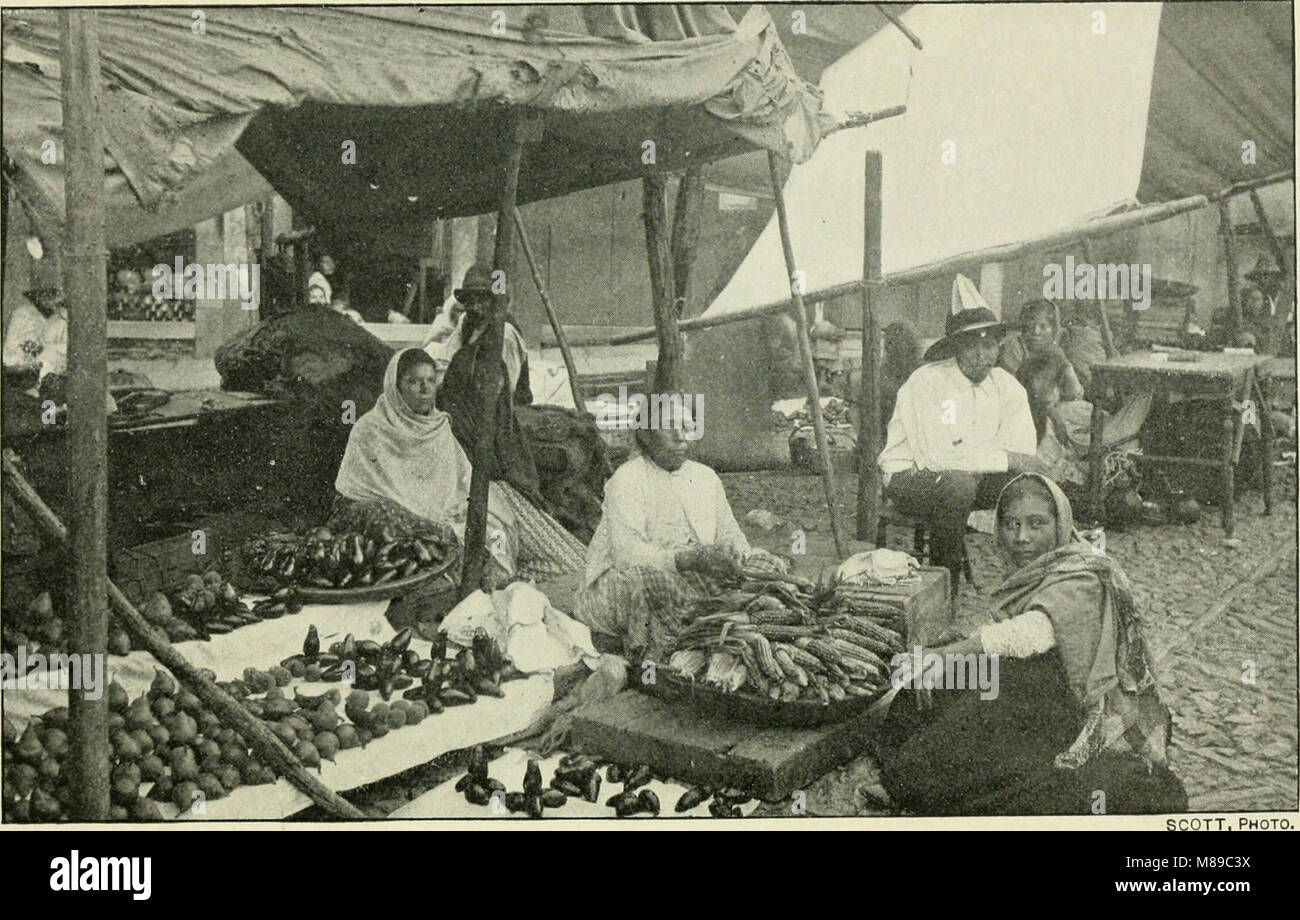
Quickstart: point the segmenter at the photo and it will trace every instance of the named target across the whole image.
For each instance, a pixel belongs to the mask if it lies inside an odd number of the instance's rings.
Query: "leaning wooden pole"
[[[842,559],[845,553],[834,501],[834,481],[829,448],[820,403],[820,396],[814,363],[805,305],[802,292],[803,282],[798,278],[782,184],[780,165],[777,153],[769,151],[768,156],[770,176],[774,193],[784,259],[791,284],[793,313],[796,324],[809,404],[821,466],[824,491],[837,557]]]
[[[680,383],[679,368],[682,350],[675,306],[676,296],[672,266],[670,231],[667,212],[666,180],[663,174],[653,173],[643,177],[643,215],[651,286],[652,306],[658,350],[655,374],[655,389],[661,393],[678,392]]]
[[[481,588],[487,565],[487,518],[489,487],[495,467],[495,445],[498,400],[505,384],[505,369],[502,357],[504,319],[508,306],[513,267],[514,215],[517,201],[518,178],[524,149],[525,116],[520,110],[516,115],[502,171],[501,193],[497,216],[493,263],[493,300],[482,336],[479,353],[486,358],[478,362],[474,370],[475,388],[481,408],[472,460],[473,467],[467,513],[464,566],[459,591],[462,598]]]
[[[674,210],[670,245],[674,284],[674,311],[676,319],[680,321],[682,311],[690,301],[691,277],[697,251],[704,191],[704,177],[702,167],[693,165],[685,170],[679,182]]]
[[[859,405],[858,464],[858,482],[856,534],[858,540],[874,540],[880,508],[882,478],[876,459],[883,448],[881,441],[881,393],[880,376],[881,352],[880,333],[874,302],[881,288],[882,180],[882,157],[879,151],[867,150],[865,162],[864,218],[864,251],[862,301],[862,378]]]
[[[116,615],[116,620],[130,635],[135,645],[146,650],[209,708],[223,723],[243,735],[263,763],[276,770],[329,814],[343,818],[362,819],[365,815],[309,773],[301,762],[267,726],[263,721],[255,717],[237,700],[204,676],[172,646],[165,635],[150,625],[112,581],[105,578],[107,597]],[[62,543],[69,539],[69,531],[22,474],[13,450],[5,449],[1,458],[4,486],[53,542]]]
[[[1099,316],[1100,331],[1103,341],[1104,350],[1107,358],[1115,358],[1118,354],[1109,320],[1108,303],[1105,299],[1099,297],[1097,301],[1097,308]],[[1090,265],[1097,265],[1094,248],[1091,238],[1085,238],[1083,242],[1085,257]]]
[[[576,409],[583,412],[585,405],[578,382],[578,375],[571,349],[559,317],[546,289],[520,215],[517,209],[513,212],[513,222],[535,286],[541,300],[564,362],[568,376],[572,395]]]
[[[64,292],[68,306],[68,471],[70,519],[69,651],[104,661],[107,654],[108,612],[106,600],[107,574],[107,350],[105,213],[103,204],[104,150],[100,105],[99,58],[94,11],[60,10],[60,56],[63,117],[66,216],[62,265]],[[109,819],[111,754],[108,732],[108,696],[93,699],[69,689],[71,814],[80,821]]]
[[[1228,344],[1235,346],[1242,327],[1241,305],[1238,289],[1238,268],[1235,249],[1235,239],[1231,221],[1229,205],[1230,198],[1226,197],[1219,202],[1220,230],[1223,236],[1227,279],[1227,290],[1229,302],[1230,340]]]

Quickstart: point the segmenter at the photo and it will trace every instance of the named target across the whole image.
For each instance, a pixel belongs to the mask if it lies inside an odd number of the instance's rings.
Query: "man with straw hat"
[[[1011,374],[996,365],[1006,327],[988,307],[970,280],[960,275],[954,285],[953,311],[947,318],[945,336],[929,347],[920,366],[900,388],[887,431],[887,444],[877,460],[885,482],[885,495],[899,511],[929,523],[931,562],[951,569],[955,591],[965,554],[963,537],[966,519],[974,507],[990,507],[1012,473],[1035,469],[1036,434],[1026,390]]]

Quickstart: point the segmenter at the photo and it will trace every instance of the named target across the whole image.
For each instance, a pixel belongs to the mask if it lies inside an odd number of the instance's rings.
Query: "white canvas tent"
[[[985,247],[1049,232],[1135,202],[1141,174],[1160,7],[1154,4],[1106,4],[1106,35],[1092,33],[1092,8],[1071,4],[914,6],[902,18],[925,42],[919,52],[898,29],[883,29],[824,71],[821,85],[828,109],[870,111],[905,102],[906,115],[826,138],[811,160],[794,168],[786,185],[795,248],[809,292],[862,278],[864,150],[881,150],[884,162],[882,268],[886,275]],[[703,314],[714,317],[789,296],[775,221],[763,232],[732,279]]]

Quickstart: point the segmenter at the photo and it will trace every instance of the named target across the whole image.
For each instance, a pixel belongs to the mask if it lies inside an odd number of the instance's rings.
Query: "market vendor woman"
[[[1165,763],[1171,716],[1161,701],[1128,580],[1116,562],[1074,535],[1071,505],[1056,484],[1040,474],[1026,473],[1006,484],[997,503],[997,543],[1012,572],[994,592],[998,607],[994,620],[971,637],[924,653],[999,656],[998,684],[991,698],[977,690],[905,690],[895,700],[881,735],[882,786],[894,806],[919,814],[1105,814],[1185,812],[1186,790]],[[894,675],[911,687],[910,673]]]
[[[690,601],[714,592],[724,580],[737,574],[741,563],[754,553],[736,521],[716,472],[686,457],[694,422],[679,401],[672,409],[671,421],[661,416],[659,428],[638,428],[634,436],[637,452],[615,472],[606,485],[602,517],[590,544],[585,586],[576,597],[574,615],[597,634],[622,643],[622,651],[633,663],[665,653],[680,627],[690,620]],[[776,564],[775,557],[762,555]]]
[[[448,526],[463,542],[472,467],[466,455],[453,434],[449,417],[435,407],[439,376],[434,360],[419,348],[407,348],[396,353],[387,365],[382,392],[374,407],[354,424],[335,483],[336,490],[344,501],[391,503],[427,521]],[[514,574],[515,518],[494,484],[489,491],[489,533],[498,530],[507,536],[492,557],[504,574]]]

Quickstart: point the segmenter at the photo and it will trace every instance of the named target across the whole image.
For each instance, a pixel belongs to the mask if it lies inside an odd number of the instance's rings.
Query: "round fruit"
[[[153,714],[157,719],[164,719],[174,714],[176,710],[176,706],[173,700],[168,697],[159,697],[153,700],[152,708]]]
[[[391,708],[388,713],[388,725],[390,729],[398,729],[405,726],[407,722],[406,712],[402,709],[396,708]]]
[[[306,667],[304,662],[297,659],[292,659],[285,667],[289,674],[294,678],[300,678],[304,676]]]
[[[187,780],[182,782],[175,784],[171,791],[171,798],[173,802],[183,815],[191,809],[196,800],[196,793],[200,792],[197,783]]]
[[[333,762],[340,747],[340,739],[333,731],[322,731],[316,735],[313,742],[321,758]]]
[[[293,676],[289,670],[280,666],[274,666],[267,671],[274,680],[277,687],[286,687],[291,681]]]
[[[321,763],[320,759],[320,755],[315,745],[308,741],[303,740],[296,743],[293,747],[293,751],[295,755],[305,766],[319,768]]]

